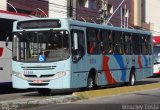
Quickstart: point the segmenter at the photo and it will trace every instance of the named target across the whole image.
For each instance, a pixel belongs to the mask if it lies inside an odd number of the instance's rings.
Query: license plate
[[[33,81],[33,83],[43,83],[43,81],[41,80],[37,80]]]

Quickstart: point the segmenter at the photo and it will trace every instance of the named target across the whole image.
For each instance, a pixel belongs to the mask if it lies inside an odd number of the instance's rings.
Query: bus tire
[[[87,90],[91,90],[95,89],[96,84],[95,83],[95,76],[90,74],[88,77],[87,82]]]
[[[39,94],[39,95],[44,96],[50,96],[51,94],[51,90],[49,89],[37,89],[37,90]]]
[[[128,84],[130,86],[134,86],[135,84],[136,79],[135,72],[136,71],[132,70],[131,71]]]

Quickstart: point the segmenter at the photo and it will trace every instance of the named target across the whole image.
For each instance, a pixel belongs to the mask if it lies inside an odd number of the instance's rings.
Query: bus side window
[[[113,47],[112,36],[112,32],[110,32],[108,36],[108,52],[109,54],[113,53]]]
[[[100,42],[99,44],[100,35],[99,37],[99,31],[96,29],[88,28],[86,34],[87,32],[87,52],[90,54],[99,54],[100,46],[99,47]]]
[[[107,50],[106,49],[107,35],[108,34],[107,31],[103,30],[101,30],[101,44],[100,42],[101,48],[101,53],[104,54],[105,54]]]
[[[124,53],[127,54],[132,54],[132,38],[131,33],[125,33],[123,34],[124,38],[123,36],[124,40]]]
[[[145,39],[145,44],[146,54],[150,53],[149,52],[148,43],[147,36]]]
[[[102,30],[101,33],[101,43],[103,44],[103,48],[102,46],[101,49],[102,54],[111,54],[113,52],[112,45],[112,32],[108,30]]]
[[[132,39],[133,45],[134,43],[133,48],[133,52],[136,56],[137,55],[141,53],[141,48],[140,35],[138,34],[133,34]]]
[[[123,49],[122,46],[123,48],[122,44],[123,40],[122,39],[122,32],[120,31],[114,31],[114,36],[113,34],[114,40],[114,53],[117,54],[122,54],[123,53]]]
[[[150,40],[149,39],[151,38],[147,38],[150,36],[144,35],[142,37],[142,50],[143,54],[150,54],[150,47],[149,49],[150,45]]]
[[[132,52],[132,37],[131,34],[128,38],[128,42],[127,40],[128,46],[128,53],[131,54]]]
[[[142,54],[146,54],[146,39],[144,35],[142,35],[140,36],[141,42],[140,40],[141,44],[141,50]]]
[[[151,44],[152,46],[151,36],[147,36],[147,46],[148,54],[152,54],[152,53]]]

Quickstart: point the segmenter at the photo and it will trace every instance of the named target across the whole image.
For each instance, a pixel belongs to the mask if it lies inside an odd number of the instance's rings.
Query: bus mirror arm
[[[12,49],[8,48],[9,42],[9,36],[7,36],[6,39],[6,41],[5,45],[8,50],[12,51]]]
[[[8,47],[9,37],[8,35],[6,38],[6,45],[5,43],[6,47]]]

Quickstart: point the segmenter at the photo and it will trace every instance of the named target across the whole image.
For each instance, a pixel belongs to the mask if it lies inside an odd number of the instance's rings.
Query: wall
[[[7,0],[0,0],[0,10],[7,10]]]
[[[126,28],[127,22],[126,20],[128,19],[126,17],[124,21],[124,16],[126,16],[126,13],[125,15],[123,10],[123,19],[121,19],[121,8],[124,10],[125,9],[129,11],[130,12],[131,8],[130,10],[131,4],[131,0],[124,0],[123,4],[120,6],[120,7],[115,13],[110,21],[110,23],[114,25],[115,26],[121,26],[121,21],[123,26],[125,25]],[[123,0],[108,0],[108,3],[113,6],[113,12],[114,12]],[[127,13],[129,14],[128,18],[129,17],[128,25],[131,25],[130,16],[131,18],[130,13]],[[109,15],[108,17],[110,17],[112,13],[110,14]]]
[[[143,13],[145,13],[145,20],[144,21],[148,23],[151,23],[152,25],[151,30],[153,31],[153,35],[156,36],[160,36],[160,12],[159,14],[160,8],[160,0],[155,0],[153,1],[149,0],[145,0],[145,9]]]
[[[47,2],[35,0],[8,0],[8,2],[12,4],[17,10],[19,13],[31,14],[35,14],[35,10],[36,12],[38,8],[43,11],[48,15],[48,2],[46,1]],[[8,11],[14,11],[13,8],[8,5]]]
[[[76,18],[77,19],[81,21],[93,22],[97,22],[97,18],[99,18],[98,9],[96,6],[95,2],[94,1],[95,0],[92,0],[92,2],[94,2],[94,6],[92,8],[89,6],[89,2],[91,2],[88,0],[83,0],[84,2],[84,4],[81,3],[82,0],[77,0],[76,7],[76,16],[75,14]]]
[[[133,14],[133,22],[132,22],[135,28],[136,27],[141,27],[142,26],[141,22],[142,24],[142,18],[141,20],[142,16],[141,17],[142,13],[142,10],[141,3],[142,5],[141,0],[132,0],[133,2],[132,1],[133,5],[132,3],[133,7],[133,11],[134,9]]]
[[[84,21],[90,22],[94,22],[98,23],[99,14],[98,11],[99,10],[97,4],[99,2],[95,2],[96,0],[49,0],[45,2],[44,2],[37,0],[7,0],[12,4],[19,10],[17,11],[21,13],[25,13],[29,14],[36,9],[39,8],[46,12],[47,13],[49,17],[58,18],[65,18],[70,17],[71,14],[69,12],[71,11],[70,9],[69,2],[72,1],[73,5],[72,6],[72,17],[79,20]],[[124,20],[124,16],[126,15],[123,15],[123,19],[121,19],[121,8],[129,10],[130,11],[131,0],[125,0],[125,1],[119,9],[115,13],[110,21],[110,23],[114,25],[115,26],[121,26],[122,21],[123,23],[123,25],[125,25]],[[113,12],[123,0],[106,0],[109,4],[113,6]],[[11,8],[10,6],[10,10],[15,11]],[[109,17],[112,15],[110,14],[107,16]],[[84,6],[81,5],[84,4]],[[129,18],[131,18],[130,15]],[[130,20],[129,23],[130,25]],[[125,19],[126,21],[126,18]]]
[[[94,9],[93,6],[90,6],[90,2],[92,1],[92,2],[95,0],[83,0],[84,1],[86,1],[84,5],[85,6],[81,6],[79,2],[77,1],[81,1],[81,0],[77,0],[76,18],[79,20],[82,20],[83,22],[83,18],[87,21],[92,22],[96,21],[98,23],[97,17],[98,19],[99,17],[98,9],[99,11],[99,9],[97,5],[97,2],[94,2]],[[123,8],[124,10],[125,6],[128,11],[130,10],[130,4],[131,4],[130,0],[125,0],[118,10],[117,10],[113,16],[110,21],[110,25],[111,24],[115,26],[121,26],[121,8]],[[113,6],[113,13],[119,5],[122,1],[123,0],[105,0],[109,3],[108,4]],[[113,14],[112,13],[107,16],[109,17]],[[124,25],[124,22],[123,23]]]
[[[49,2],[49,17],[58,18],[67,18],[67,9],[68,11],[67,4],[67,0],[49,0],[50,4]]]

